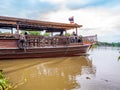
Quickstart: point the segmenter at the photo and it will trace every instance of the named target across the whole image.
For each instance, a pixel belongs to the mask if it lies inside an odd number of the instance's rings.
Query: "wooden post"
[[[67,30],[65,30],[65,36],[67,34]]]
[[[51,36],[53,36],[53,32],[51,32]]]
[[[17,21],[17,28],[16,26],[17,32],[18,35],[19,33],[19,23]]]
[[[11,34],[13,34],[13,28],[11,28]]]
[[[78,35],[78,31],[76,26],[76,35]]]

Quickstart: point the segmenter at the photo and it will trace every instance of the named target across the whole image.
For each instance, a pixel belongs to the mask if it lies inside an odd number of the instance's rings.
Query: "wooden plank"
[[[17,45],[17,43],[18,39],[0,39],[0,49],[7,49],[14,48],[18,48]]]
[[[15,25],[17,23],[13,21],[9,21],[3,20],[5,21],[1,20],[0,19],[0,24],[10,24]]]
[[[1,49],[0,52],[1,50],[0,56],[0,60],[3,59],[1,60],[5,59],[9,59],[24,58],[40,58],[55,57],[61,57],[68,56],[81,55],[85,55],[87,51],[90,46],[91,45],[82,45],[84,46],[72,47],[63,47],[59,48],[61,47],[57,48],[59,47],[54,48],[56,47],[52,48],[39,48],[27,49],[26,52],[22,49]]]

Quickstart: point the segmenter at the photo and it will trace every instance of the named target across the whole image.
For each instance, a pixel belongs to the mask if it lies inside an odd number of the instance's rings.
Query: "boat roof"
[[[76,24],[68,24],[64,23],[52,22],[43,21],[35,20],[20,18],[10,17],[3,16],[0,16],[0,28],[8,29],[13,28],[17,28],[17,25],[19,25],[19,29],[21,30],[25,30],[40,31],[47,30],[47,32],[57,32],[58,30],[58,32],[62,30],[70,30],[75,28],[79,28],[83,26],[81,25],[79,25],[75,23]]]

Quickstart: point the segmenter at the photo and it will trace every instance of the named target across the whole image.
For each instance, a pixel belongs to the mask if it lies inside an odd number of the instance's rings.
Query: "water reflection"
[[[38,59],[14,60],[10,60],[0,61],[0,69],[1,67],[4,71],[6,75],[9,79],[16,87],[16,90],[69,90],[77,88],[81,88],[80,83],[77,82],[76,78],[77,76],[81,76],[83,74],[91,74],[95,75],[96,71],[95,72],[95,67],[93,67],[92,62],[88,57],[65,57],[61,58],[56,58]],[[88,78],[89,79],[87,76],[86,79]]]

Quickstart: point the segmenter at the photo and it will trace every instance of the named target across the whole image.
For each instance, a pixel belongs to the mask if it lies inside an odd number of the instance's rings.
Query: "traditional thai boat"
[[[18,18],[10,17],[0,16],[0,26],[1,30],[7,29],[11,30],[11,32],[10,34],[2,33],[0,35],[0,59],[10,59],[29,58],[38,58],[57,57],[73,56],[78,55],[86,55],[92,44],[97,41],[97,37],[95,36],[84,37],[76,36],[67,36],[63,35],[64,32],[67,33],[67,31],[72,29],[76,29],[76,34],[78,33],[77,28],[83,27],[81,26],[83,25],[73,24],[60,23],[54,22],[50,22],[34,20]],[[29,35],[29,34],[22,36],[25,38],[21,38],[20,30],[21,31],[45,31],[51,33],[51,36],[37,36]],[[57,32],[59,32],[60,35],[55,35],[53,34]],[[16,30],[15,34],[14,31],[14,30]],[[92,43],[88,43],[88,41],[90,42]]]

